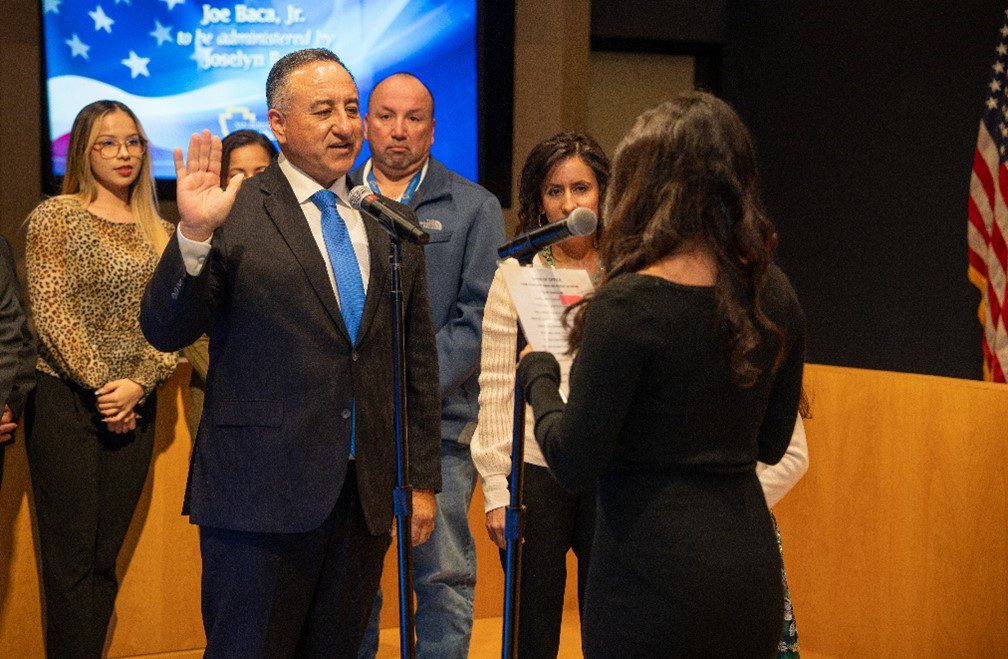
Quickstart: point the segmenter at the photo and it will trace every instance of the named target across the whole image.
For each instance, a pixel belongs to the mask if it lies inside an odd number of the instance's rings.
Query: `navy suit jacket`
[[[389,237],[372,219],[365,217],[371,262],[367,294],[356,345],[351,346],[321,254],[286,177],[276,164],[244,183],[225,223],[214,232],[210,253],[198,277],[188,276],[175,235],[171,239],[146,290],[141,307],[141,325],[148,340],[158,349],[172,351],[187,347],[204,333],[210,336],[205,405],[193,452],[186,494],[187,511],[193,523],[232,530],[259,532],[304,532],[318,527],[332,510],[342,487],[348,465],[352,401],[356,400],[356,470],[361,501],[370,532],[387,534],[392,522],[392,497],[396,471],[393,419]],[[416,488],[440,490],[440,453],[438,369],[422,249],[404,244],[402,283],[404,297],[411,480]]]

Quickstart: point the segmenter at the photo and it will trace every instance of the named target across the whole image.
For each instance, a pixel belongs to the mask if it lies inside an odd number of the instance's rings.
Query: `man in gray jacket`
[[[468,524],[468,510],[477,477],[468,446],[477,417],[478,381],[483,310],[496,265],[496,249],[504,240],[504,223],[499,201],[486,189],[456,174],[429,155],[434,138],[434,100],[428,88],[414,75],[399,72],[380,81],[370,93],[364,131],[372,153],[370,160],[349,175],[355,184],[366,183],[376,192],[414,208],[421,225],[432,237],[424,252],[440,369],[442,490],[437,496],[437,512],[432,537],[415,550],[417,657],[467,658],[472,627],[476,561],[474,542]],[[381,597],[379,592],[360,656],[375,657]]]

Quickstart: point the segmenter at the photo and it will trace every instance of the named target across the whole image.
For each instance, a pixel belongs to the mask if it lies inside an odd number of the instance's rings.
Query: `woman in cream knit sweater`
[[[523,554],[518,655],[522,657],[557,657],[566,578],[566,554],[572,547],[578,559],[579,603],[583,594],[594,527],[595,505],[594,492],[568,493],[551,476],[534,437],[531,414],[527,414],[525,438],[525,503],[527,508]],[[516,357],[517,313],[499,271],[492,282],[484,312],[478,426],[471,444],[472,457],[482,480],[489,537],[503,550],[506,545],[504,537],[504,510],[509,501],[508,478],[511,471],[512,420]],[[532,149],[522,169],[519,187],[519,234],[545,223],[560,220],[580,206],[597,213],[608,180],[609,162],[603,151],[591,137],[568,131],[548,138]],[[602,226],[601,220],[596,235],[571,238],[538,254],[534,263],[541,267],[582,268],[594,279],[599,273],[598,236]]]

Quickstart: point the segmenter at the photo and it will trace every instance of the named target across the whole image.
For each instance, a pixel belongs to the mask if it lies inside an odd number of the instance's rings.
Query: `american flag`
[[[981,292],[979,319],[984,328],[983,346],[985,379],[1005,383],[1008,366],[1008,261],[1008,127],[1008,11],[1001,29],[989,88],[980,125],[972,170],[968,211],[969,278]]]

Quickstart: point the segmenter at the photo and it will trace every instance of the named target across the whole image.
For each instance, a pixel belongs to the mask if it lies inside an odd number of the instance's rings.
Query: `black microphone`
[[[416,215],[409,207],[381,195],[375,194],[367,185],[358,185],[349,192],[349,202],[353,208],[368,213],[377,219],[398,237],[419,244],[424,245],[429,242],[430,236],[418,226]]]
[[[589,209],[582,207],[577,207],[564,219],[542,226],[518,236],[497,249],[499,259],[515,258],[523,263],[528,263],[537,251],[573,236],[584,236],[589,235],[595,231],[597,224],[597,215]]]

